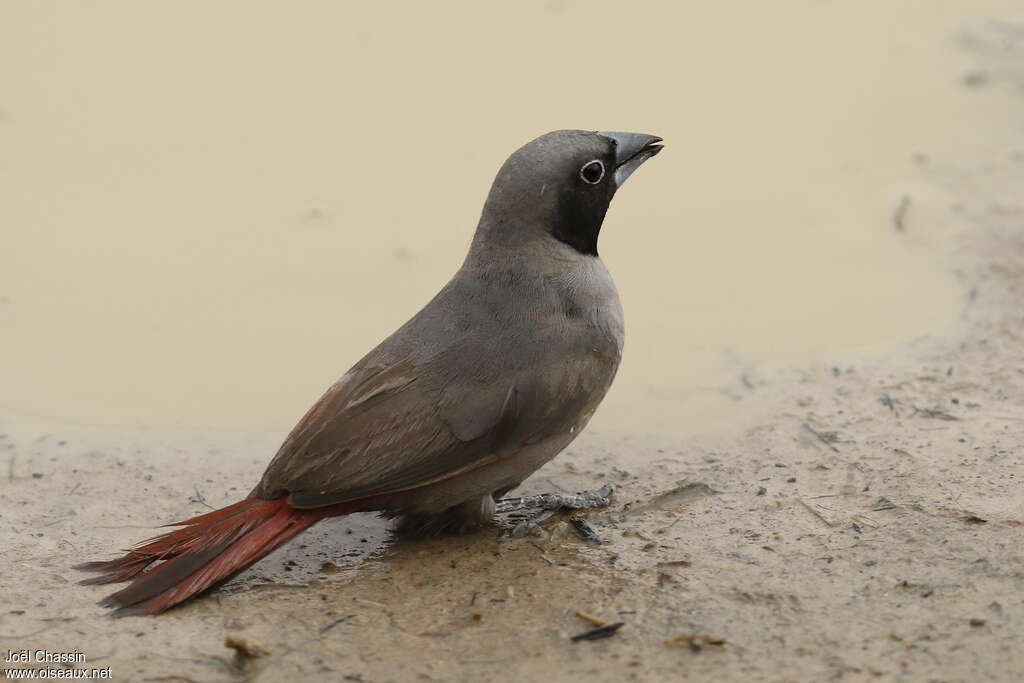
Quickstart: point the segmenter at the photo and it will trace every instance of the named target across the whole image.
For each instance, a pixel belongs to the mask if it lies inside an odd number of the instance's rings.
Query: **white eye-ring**
[[[597,184],[603,179],[605,172],[605,168],[603,162],[599,160],[593,160],[583,165],[580,170],[580,176],[587,184]]]

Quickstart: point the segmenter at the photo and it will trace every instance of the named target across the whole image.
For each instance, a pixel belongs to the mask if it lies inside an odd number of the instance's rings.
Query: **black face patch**
[[[602,173],[597,182],[590,182],[597,176],[592,173],[588,177],[580,171],[576,171],[563,181],[559,191],[554,219],[551,229],[552,235],[581,253],[594,256],[598,255],[597,245],[600,229],[614,192],[614,185],[611,174]],[[584,169],[592,169],[595,161],[603,168],[609,165],[611,159],[584,161],[580,165]]]

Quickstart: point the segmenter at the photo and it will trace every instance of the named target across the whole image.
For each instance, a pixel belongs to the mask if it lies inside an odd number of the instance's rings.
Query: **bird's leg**
[[[546,493],[530,496],[500,499],[496,503],[496,512],[509,514],[517,521],[512,531],[513,536],[521,535],[537,526],[560,510],[567,509],[577,510],[601,508],[610,505],[610,498],[614,491],[614,485],[607,484],[595,491],[587,491],[571,494]],[[538,509],[537,513],[528,516],[524,511]]]

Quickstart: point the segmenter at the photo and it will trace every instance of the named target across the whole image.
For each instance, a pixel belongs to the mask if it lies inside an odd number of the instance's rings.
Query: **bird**
[[[491,523],[502,498],[579,436],[611,385],[621,359],[624,339],[623,312],[614,283],[598,253],[599,232],[614,194],[640,165],[663,149],[661,137],[642,133],[560,130],[541,135],[515,151],[500,168],[491,186],[464,262],[447,284],[417,313],[333,383],[290,432],[249,496],[233,504],[168,526],[180,527],[137,545],[115,560],[82,563],[74,568],[99,573],[84,584],[131,583],[99,602],[119,616],[159,614],[224,582],[319,521],[336,516],[375,511],[395,520],[397,531],[418,534],[463,533]]]

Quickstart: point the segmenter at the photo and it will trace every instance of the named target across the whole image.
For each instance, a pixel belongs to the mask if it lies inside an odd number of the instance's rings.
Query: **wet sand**
[[[623,292],[628,319],[627,363],[606,405],[574,446],[529,481],[525,492],[620,485],[611,509],[586,515],[605,543],[585,544],[557,519],[539,536],[512,539],[491,531],[458,538],[395,541],[381,520],[361,515],[320,525],[209,597],[155,619],[111,619],[93,604],[105,589],[78,586],[67,565],[137,542],[160,524],[234,501],[249,490],[292,420],[340,368],[405,315],[456,263],[478,200],[467,186],[444,199],[467,205],[430,208],[453,233],[411,236],[397,224],[351,241],[350,220],[319,206],[265,218],[226,213],[215,219],[154,211],[142,196],[121,199],[148,212],[140,227],[210,224],[209,249],[190,252],[196,284],[157,267],[177,251],[142,261],[152,233],[93,278],[66,233],[17,235],[24,250],[0,293],[0,324],[9,332],[0,434],[0,512],[5,608],[0,614],[0,647],[83,651],[89,666],[111,666],[116,680],[536,680],[1015,680],[1024,675],[1024,495],[1018,482],[1024,431],[1024,321],[1019,312],[1024,279],[1024,133],[1007,122],[1022,111],[1024,28],[976,17],[963,19],[913,15],[936,30],[914,33],[914,42],[943,47],[908,59],[913,72],[949,88],[935,112],[966,120],[936,124],[933,146],[905,143],[893,153],[898,162],[854,191],[849,174],[824,170],[799,197],[769,191],[758,207],[735,208],[711,179],[692,203],[672,186],[698,150],[733,150],[736,139],[713,143],[703,136],[672,166],[644,168],[612,208],[603,247]],[[209,289],[228,272],[254,278],[273,256],[286,264],[266,275],[260,301]],[[470,135],[474,173],[479,197],[510,140],[481,140]],[[804,227],[781,233],[786,205],[837,211],[833,195],[815,195],[830,182],[849,191],[841,216],[787,221]],[[655,240],[634,241],[637,225],[702,249],[689,257],[695,269],[673,267]],[[338,286],[380,277],[379,262],[392,284],[366,309]],[[147,351],[163,359],[162,343],[181,349],[194,375],[172,362],[152,364],[129,334],[147,319]],[[313,336],[297,316],[336,306],[347,325]],[[756,220],[772,231],[745,251],[720,230]],[[592,626],[575,612],[625,624],[613,637],[591,642],[569,640]],[[311,177],[285,182],[276,174],[255,194],[281,201]],[[244,245],[254,231],[271,242],[227,259],[222,228]],[[270,223],[289,221],[318,245],[308,261],[309,242],[271,237]],[[229,636],[264,646],[268,654],[238,661],[224,644]],[[709,220],[699,238],[675,234],[683,212]],[[242,208],[256,201],[230,183],[201,202],[209,210],[223,191]],[[909,135],[914,117],[894,106],[877,114]],[[45,254],[68,281],[31,276]],[[760,255],[775,244],[799,253],[788,263]],[[98,210],[113,199],[83,192],[80,200]],[[257,369],[256,363],[271,350],[288,360]],[[22,121],[12,100],[0,127]],[[357,226],[370,220],[370,208],[351,208]],[[661,297],[670,274],[686,284]],[[244,383],[254,370],[262,373],[262,389]],[[71,216],[89,207],[53,202]],[[752,189],[738,180],[730,192],[749,197]],[[775,191],[794,179],[765,176]],[[134,268],[151,275],[129,289]],[[573,5],[556,5],[552,16],[571,15]],[[161,182],[189,194],[178,176]],[[93,365],[69,350],[96,353]],[[400,131],[404,145],[423,131]],[[765,142],[764,160],[782,152]],[[347,199],[356,180],[335,190]]]

